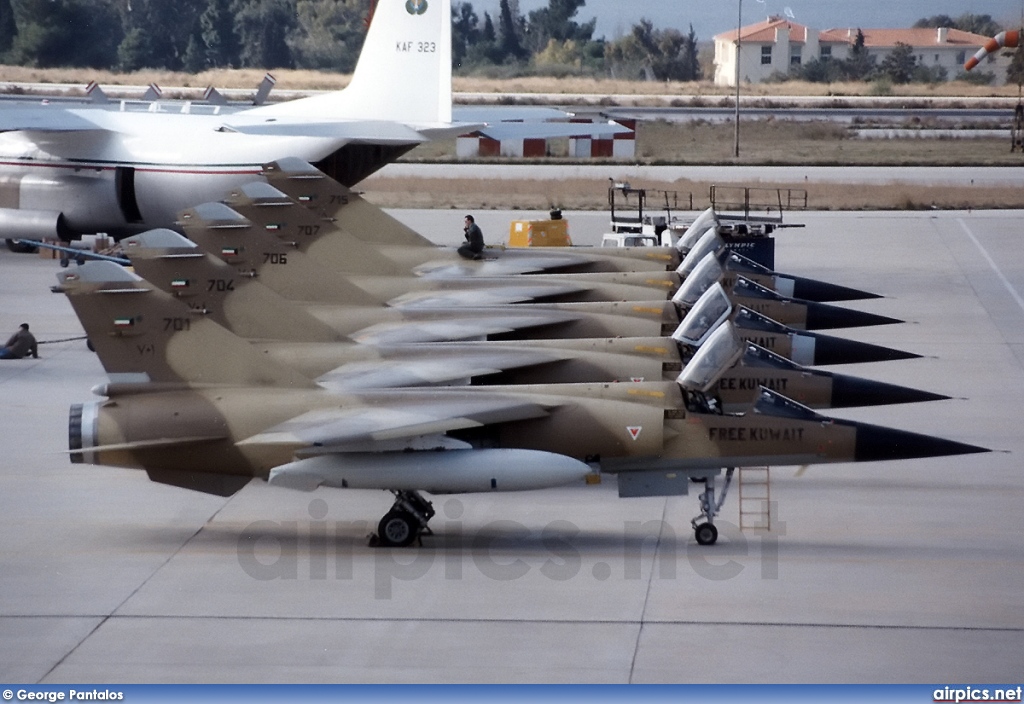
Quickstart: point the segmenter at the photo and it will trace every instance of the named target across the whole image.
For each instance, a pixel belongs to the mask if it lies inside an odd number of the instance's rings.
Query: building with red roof
[[[849,56],[857,36],[858,28],[815,30],[782,17],[772,16],[759,23],[743,27],[740,32],[740,77],[743,82],[760,83],[774,74],[788,74],[794,68],[816,59],[830,58],[842,61]],[[919,66],[941,68],[949,81],[962,74],[964,62],[988,41],[988,37],[951,28],[869,29],[862,29],[865,49],[879,64],[899,43],[911,46]],[[736,74],[737,33],[735,29],[715,36],[714,80],[716,85],[735,86]],[[995,84],[1003,84],[1009,59],[995,54],[990,56],[986,63],[974,70],[995,73]]]

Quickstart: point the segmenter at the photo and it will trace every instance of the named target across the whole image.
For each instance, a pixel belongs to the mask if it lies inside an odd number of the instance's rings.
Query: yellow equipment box
[[[560,213],[557,219],[530,221],[512,221],[510,226],[509,247],[571,246],[572,244],[568,231],[568,221],[561,218]]]

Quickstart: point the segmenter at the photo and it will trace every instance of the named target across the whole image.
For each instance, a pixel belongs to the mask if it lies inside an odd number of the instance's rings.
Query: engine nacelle
[[[7,176],[0,183],[0,201],[8,207],[0,209],[0,237],[34,239],[58,237],[67,241],[79,235],[104,232],[117,239],[145,228],[135,197],[134,169],[119,168],[102,170],[90,169],[74,170],[54,175],[27,173]]]
[[[268,480],[270,484],[311,491],[320,486],[345,488],[400,490],[420,490],[435,494],[533,490],[561,486],[579,481],[592,472],[588,465],[568,456],[542,451],[519,449],[462,450],[383,453],[341,453],[317,456],[292,462],[272,469]]]
[[[35,210],[25,210],[5,208],[0,208],[0,234],[9,239],[26,239],[35,240],[59,238],[65,240],[69,240],[73,234],[67,223],[63,213],[57,211]]]

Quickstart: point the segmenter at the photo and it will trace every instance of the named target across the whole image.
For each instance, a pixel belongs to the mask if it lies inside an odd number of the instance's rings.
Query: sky
[[[771,14],[785,15],[787,7],[796,22],[821,30],[835,27],[908,28],[918,19],[943,13],[955,17],[965,13],[987,14],[1013,28],[1021,26],[1023,0],[741,0],[744,26],[761,21]],[[586,0],[586,4],[577,15],[578,20],[585,21],[596,16],[598,20],[595,35],[612,39],[625,33],[642,18],[650,19],[657,28],[674,27],[686,32],[691,23],[700,41],[708,41],[716,34],[735,28],[737,21],[737,0]],[[485,10],[496,18],[500,0],[469,0],[481,17]],[[519,0],[521,12],[525,15],[531,10],[547,6],[548,0]]]

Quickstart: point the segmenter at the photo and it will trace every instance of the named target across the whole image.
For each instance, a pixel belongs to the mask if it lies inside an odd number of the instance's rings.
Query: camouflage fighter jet
[[[281,329],[294,336],[301,324],[302,312],[281,310],[279,323],[274,321],[264,301],[239,290],[230,312],[206,301],[201,307],[190,307],[174,294],[181,288],[161,289],[113,264],[91,263],[62,276],[59,290],[67,295],[84,326],[94,334],[94,346],[104,346],[107,338],[123,336],[127,320],[136,347],[104,347],[101,360],[111,378],[166,382],[186,382],[183,375],[164,368],[160,377],[143,376],[142,350],[162,349],[175,334],[173,325],[164,325],[166,320],[207,318],[250,341],[260,353],[303,374],[328,389],[348,391],[367,388],[407,387],[446,384],[500,384],[673,381],[682,368],[681,348],[673,339],[656,337],[382,345],[329,342],[270,341]],[[808,370],[748,343],[739,364],[723,372],[713,396],[721,407],[730,412],[750,407],[762,385],[815,408],[905,403],[946,398],[938,394],[820,371]],[[104,295],[132,290],[140,295]],[[137,257],[137,265],[155,260]],[[136,272],[144,273],[146,266],[136,266]],[[134,352],[124,357],[117,352]]]
[[[682,261],[679,252],[672,247],[643,247],[598,249],[573,247],[515,248],[488,248],[484,260],[470,261],[460,258],[453,248],[440,247],[306,162],[289,158],[266,164],[263,173],[269,184],[312,211],[318,224],[330,223],[344,234],[346,238],[330,237],[308,242],[310,253],[335,266],[343,267],[350,256],[348,250],[349,237],[359,239],[372,246],[405,270],[432,277],[501,276],[512,274],[563,271],[671,271]],[[236,189],[229,198],[237,197],[242,189]]]
[[[117,331],[87,329],[104,352],[121,345],[120,355],[135,355],[140,366],[139,380],[113,381],[95,390],[105,399],[71,407],[68,438],[72,462],[144,469],[153,481],[224,495],[234,493],[254,477],[303,491],[323,487],[389,489],[397,500],[377,526],[381,545],[408,545],[427,530],[434,509],[421,493],[460,493],[538,489],[574,483],[595,472],[617,475],[621,496],[685,495],[693,478],[704,481],[700,514],[692,521],[697,541],[706,545],[718,539],[714,521],[723,501],[715,499],[715,479],[727,468],[749,464],[801,464],[915,458],[981,452],[985,448],[879,426],[825,417],[764,388],[754,408],[742,415],[706,411],[699,391],[715,381],[712,371],[735,360],[694,360],[692,379],[684,369],[678,383],[580,384],[373,390],[348,393],[329,392],[295,370],[271,361],[211,320],[186,316],[158,321],[176,334],[160,345],[147,345],[133,335],[137,315],[111,320]],[[134,286],[106,291],[107,300],[134,298],[144,293]],[[168,371],[186,381],[141,381],[142,376],[169,380]],[[732,334],[723,326],[715,335]]]
[[[741,338],[798,364],[808,366],[887,361],[919,358],[920,355],[882,346],[817,333],[792,329],[742,306],[734,306],[719,282],[708,288],[686,315],[673,336],[677,341],[694,349],[698,348],[718,326],[727,320],[731,320]]]
[[[149,281],[187,302],[190,307],[224,317],[219,321],[244,337],[304,341],[351,340],[367,343],[423,342],[521,336],[544,338],[659,336],[677,327],[678,315],[670,301],[537,304],[529,306],[451,307],[455,304],[430,306],[386,307],[369,294],[344,279],[295,279],[270,264],[271,272],[257,277],[200,251],[195,244],[170,230],[155,230],[124,240],[125,249],[134,265]],[[317,302],[287,300],[277,290],[287,291],[303,286],[322,299]],[[491,289],[497,299],[523,294],[500,288]],[[478,303],[490,300],[482,293],[477,293]],[[543,289],[546,284],[531,284],[535,291]],[[278,284],[273,290],[267,283]]]
[[[417,303],[417,297],[436,302],[439,291],[466,291],[462,298],[470,300],[481,290],[493,287],[508,289],[514,284],[524,286],[544,284],[563,286],[555,296],[562,300],[589,301],[667,299],[679,284],[678,274],[666,271],[548,274],[543,277],[489,277],[425,278],[406,273],[397,275],[379,273],[381,257],[369,246],[348,247],[348,265],[337,270],[318,255],[307,254],[300,245],[296,227],[279,216],[280,210],[267,210],[269,202],[248,211],[259,220],[252,220],[224,203],[210,202],[182,211],[179,222],[186,236],[202,248],[244,271],[251,271],[268,280],[268,285],[287,290],[288,297],[304,300],[324,300],[327,295],[320,290],[340,278],[365,291],[379,302],[410,305]],[[347,239],[337,229],[324,238]],[[252,190],[270,189],[266,184],[253,185]],[[459,302],[453,294],[448,299]],[[297,206],[293,212],[303,213]]]
[[[395,262],[401,270],[429,277],[490,276],[577,271],[589,267],[639,267],[643,263],[658,270],[677,268],[683,257],[715,224],[713,211],[709,208],[692,223],[677,248],[640,247],[598,249],[577,247],[536,250],[500,249],[488,250],[488,258],[481,262],[467,262],[448,251],[443,259],[436,258],[446,251],[306,162],[289,158],[265,165],[263,174],[269,183],[295,201],[307,206],[318,218],[312,222],[299,218],[294,221],[308,228],[290,236],[298,248],[307,250],[320,261],[342,272],[359,259],[353,256],[352,238],[361,240]],[[812,279],[771,271],[739,254],[733,252],[724,264],[727,277],[723,284],[729,289],[735,282],[728,277],[739,274],[784,296],[819,302],[856,300],[878,298],[876,294]],[[245,199],[258,193],[237,188],[228,199],[242,209]],[[245,210],[246,217],[257,221],[263,219],[251,208]],[[332,226],[341,230],[348,238],[328,236]],[[603,264],[591,264],[592,257],[601,257]],[[607,263],[606,257],[631,260]],[[430,253],[432,260],[424,261],[424,252]]]
[[[729,259],[729,252],[723,247],[720,251],[707,253],[687,274],[672,300],[681,311],[688,311],[711,285],[720,282],[733,305],[741,305],[786,326],[800,330],[832,329],[850,327],[860,327],[900,323],[904,321],[885,316],[802,299],[784,296],[741,275],[727,275],[721,261]]]
[[[287,262],[303,270],[298,274],[289,270],[291,279],[306,282],[330,277],[323,268],[346,274],[346,279],[391,305],[429,307],[471,301],[476,306],[489,299],[496,303],[547,300],[607,300],[652,299],[667,289],[678,289],[673,301],[687,309],[715,278],[723,279],[727,276],[719,263],[706,262],[717,255],[709,252],[680,287],[676,278],[655,274],[547,274],[509,282],[504,278],[411,279],[399,272],[393,261],[382,256],[379,249],[341,231],[317,223],[313,214],[267,184],[256,183],[237,189],[222,202],[231,208],[231,214],[215,205],[202,206],[204,213],[184,212],[185,231],[208,252],[238,252],[226,259],[240,268],[259,271],[261,266],[288,256],[295,250],[318,253],[307,258],[315,261],[315,271],[309,272],[304,255],[293,255]],[[729,290],[733,300],[778,322],[801,329],[817,329],[865,326],[903,322],[892,318],[780,295],[740,276]],[[392,252],[421,253],[422,247],[392,248]],[[289,289],[292,298],[313,295],[308,292]],[[235,212],[249,222],[232,226]],[[204,225],[196,225],[196,215],[208,215]],[[654,292],[627,288],[628,285],[654,288]],[[722,240],[713,240],[721,244],[720,260],[726,253]],[[260,227],[278,237],[269,239]],[[569,257],[565,254],[550,258],[556,261]]]
[[[255,273],[265,283],[287,298],[340,302],[351,301],[353,282],[359,282],[363,289],[374,289],[374,280],[387,286],[363,297],[364,301],[394,296],[389,302],[404,308],[422,308],[424,312],[444,305],[443,314],[447,319],[453,315],[450,305],[469,301],[482,295],[472,289],[443,290],[453,282],[456,287],[476,283],[476,279],[425,281],[407,277],[387,278],[338,276],[302,252],[294,250],[293,243],[274,236],[223,204],[209,203],[183,213],[185,232],[207,252],[216,252],[247,275]],[[564,277],[529,277],[531,285],[595,287],[588,292],[598,296],[637,301],[647,294],[648,289],[617,283],[601,284]],[[768,302],[783,310],[800,310],[806,325],[809,307],[815,311],[817,325],[824,325],[823,320],[832,317],[839,323],[856,324],[896,322],[890,318],[840,309],[825,311],[820,304],[806,302],[792,303],[777,300]],[[720,239],[703,238],[679,268],[687,274],[692,272],[692,258],[699,254],[703,257],[700,247],[704,246],[707,255],[723,246]],[[506,279],[493,279],[494,296],[512,297],[520,282],[513,283]],[[841,350],[852,347],[867,348],[836,339],[822,341],[822,349]],[[417,283],[433,284],[434,290],[402,295],[401,290]],[[645,283],[660,289],[671,283],[665,279],[650,278],[653,273],[644,273]],[[633,274],[580,274],[583,278],[607,276],[623,279]],[[571,311],[596,313],[602,310],[577,306]],[[878,359],[898,359],[902,353],[887,352]],[[659,309],[660,302],[642,303],[644,309]],[[763,346],[773,349],[775,342],[761,336]],[[845,361],[867,361],[873,357],[854,356]],[[520,300],[530,295],[527,290],[520,294]],[[507,309],[514,314],[522,314],[522,310]],[[633,332],[624,334],[640,335],[652,333]],[[834,354],[829,359],[845,359]],[[813,363],[846,363],[818,361]],[[542,287],[533,292],[542,294]]]
[[[664,303],[613,303],[595,310],[593,306],[557,305],[509,309],[510,314],[492,318],[499,312],[460,309],[457,321],[447,308],[439,315],[428,311],[398,312],[379,309],[329,306],[288,313],[288,305],[263,289],[261,283],[198,254],[193,244],[170,231],[154,231],[125,241],[136,266],[156,284],[191,303],[192,307],[211,312],[221,324],[248,338],[284,339],[298,341],[337,340],[346,336],[363,342],[384,343],[469,339],[483,335],[528,338],[605,337],[609,335],[658,336],[674,330],[675,320]],[[753,329],[746,338],[797,357],[802,363],[818,364],[912,357],[906,353],[835,338],[801,335],[740,309],[736,316],[742,329]],[[320,279],[316,287],[320,296],[372,305],[373,298],[354,290],[348,281],[338,280],[333,288]],[[749,382],[737,380],[737,390],[749,392]],[[249,248],[248,262],[257,246],[239,244],[237,250]],[[226,220],[229,232],[236,221],[234,214]],[[634,373],[628,377],[657,378],[645,373]],[[302,283],[317,278],[310,275],[299,278]],[[272,259],[273,251],[254,260]],[[815,406],[827,403],[816,396]],[[626,320],[607,317],[625,314]]]

